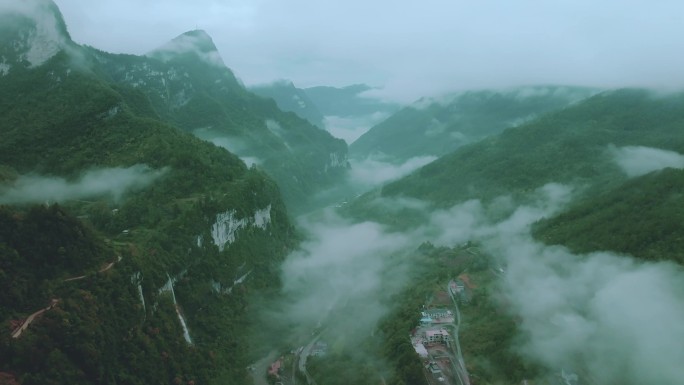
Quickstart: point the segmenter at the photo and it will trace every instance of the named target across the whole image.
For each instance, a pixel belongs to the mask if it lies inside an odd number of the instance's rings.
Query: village
[[[458,336],[460,317],[458,306],[467,306],[473,299],[475,286],[471,276],[464,272],[436,288],[431,298],[419,310],[419,323],[408,336],[415,351],[422,361],[425,379],[429,385],[470,385],[471,383],[461,352]],[[250,369],[254,374],[255,384],[288,385],[297,383],[312,384],[316,383],[307,370],[307,357],[325,357],[328,353],[329,348],[320,330],[313,334],[307,344],[279,356],[274,354],[260,363],[256,368]],[[267,373],[266,378],[260,377],[258,373]]]
[[[412,332],[410,336],[413,347],[423,361],[426,379],[429,384],[442,384],[469,385],[470,381],[463,360],[458,339],[458,330],[460,322],[458,304],[468,304],[472,298],[474,286],[467,274],[461,274],[458,278],[451,280],[445,290],[441,290],[436,293],[428,306],[421,311],[420,323]]]

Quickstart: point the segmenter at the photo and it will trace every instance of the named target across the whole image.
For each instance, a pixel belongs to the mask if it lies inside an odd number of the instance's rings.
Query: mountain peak
[[[52,0],[27,0],[18,2],[9,3],[0,7],[0,50],[4,58],[14,58],[18,62],[28,62],[31,67],[38,67],[67,46],[71,40],[62,15],[57,5]]]
[[[194,30],[183,33],[161,47],[147,54],[147,56],[155,57],[164,61],[169,61],[181,55],[193,54],[206,63],[219,67],[226,67],[210,35],[205,30]]]
[[[189,31],[188,31],[178,36],[173,40],[184,39],[189,39],[193,40],[195,44],[205,52],[217,51],[217,49],[213,42],[213,40],[209,34],[204,30],[198,29]]]

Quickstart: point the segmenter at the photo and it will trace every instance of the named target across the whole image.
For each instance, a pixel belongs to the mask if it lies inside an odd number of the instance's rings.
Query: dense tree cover
[[[573,205],[555,217],[542,221],[534,227],[534,236],[548,244],[563,244],[575,252],[587,252],[608,250],[631,255],[648,260],[672,260],[682,264],[684,260],[684,240],[682,236],[684,230],[684,170],[667,169],[630,180],[606,193],[587,198]]]
[[[506,130],[501,134],[464,147],[422,168],[402,179],[384,186],[381,193],[383,197],[408,196],[423,199],[445,206],[473,198],[488,200],[501,195],[523,195],[549,182],[570,183],[582,186],[591,185],[603,188],[625,180],[612,160],[607,146],[641,145],[676,151],[684,150],[684,138],[680,133],[684,118],[684,93],[658,97],[643,90],[620,90],[600,94],[564,110],[544,116],[528,124]]]
[[[219,142],[240,156],[255,159],[261,167],[278,182],[286,202],[290,208],[299,211],[304,209],[304,201],[313,193],[338,181],[346,171],[347,146],[343,140],[333,138],[327,131],[320,129],[293,113],[281,111],[273,100],[255,95],[241,86],[230,69],[222,65],[204,60],[194,52],[169,54],[162,51],[155,51],[146,56],[116,55],[89,48],[86,52],[95,71],[103,78],[125,89],[133,87],[139,92],[145,95],[153,112],[166,122],[207,140]],[[208,54],[219,56],[210,38],[202,31],[190,31],[177,39],[189,38]],[[129,100],[140,96],[129,91],[125,93]]]
[[[15,373],[22,384],[104,383],[165,384],[177,373],[187,373],[190,377],[206,378],[207,365],[195,366],[201,360],[202,350],[194,349],[169,336],[181,333],[175,313],[167,298],[161,298],[156,311],[152,312],[143,325],[144,314],[129,276],[135,268],[126,250],[114,250],[93,232],[59,206],[31,208],[25,211],[3,207],[0,216],[0,260],[3,291],[0,300],[0,316],[4,326],[0,335],[0,370]],[[46,307],[54,299],[58,301],[54,307],[36,318],[18,339],[9,335],[19,321],[35,311]],[[115,261],[117,253],[123,259],[109,270],[98,273],[104,262]],[[69,276],[87,275],[81,280],[65,281]]]
[[[40,207],[31,208],[25,212],[14,211],[7,207],[0,206],[0,245],[2,257],[0,268],[0,314],[8,314],[13,311],[27,311],[44,307],[50,288],[49,281],[64,279],[81,274],[86,271],[96,270],[106,261],[114,260],[114,253],[96,240],[92,231],[57,206],[47,209]]]
[[[475,288],[474,298],[471,303],[461,306],[461,314],[463,318],[463,324],[460,330],[460,341],[465,361],[472,379],[479,384],[520,384],[523,380],[536,378],[540,373],[538,367],[521,356],[520,351],[517,347],[519,343],[515,320],[511,315],[507,313],[506,305],[490,294],[491,286]],[[481,281],[477,284],[484,286]],[[486,270],[484,274],[490,273]]]
[[[373,127],[350,146],[351,157],[363,158],[376,152],[380,152],[400,160],[406,160],[415,156],[430,155],[442,156],[451,152],[464,145],[498,133],[507,128],[522,123],[539,115],[566,107],[573,102],[588,97],[595,91],[586,88],[572,87],[540,86],[542,87],[526,87],[505,91],[470,91],[437,100],[422,99],[400,111]]]
[[[18,176],[30,173],[77,182],[86,170],[129,166],[144,164],[163,173],[148,186],[116,197],[91,196],[84,200],[67,200],[49,208],[4,208],[0,210],[0,321],[4,326],[0,335],[0,372],[12,374],[21,384],[94,383],[103,384],[246,383],[249,297],[256,291],[278,287],[278,264],[297,241],[277,185],[259,169],[246,167],[235,155],[158,120],[159,112],[146,94],[126,84],[113,85],[89,65],[87,57],[63,51],[41,66],[15,65],[0,81],[0,159],[2,179],[11,185]],[[220,252],[210,233],[218,213],[232,211],[236,220],[253,218],[255,211],[269,208],[270,221],[264,229],[249,225],[237,232],[235,241]],[[186,343],[170,292],[161,290],[171,276],[175,281],[175,297],[186,319],[194,343]],[[31,313],[47,307],[56,298],[58,305],[38,316],[20,338],[11,338],[10,332]],[[111,269],[98,273],[106,264],[118,259]],[[85,278],[64,282],[66,278],[81,275]],[[249,274],[243,283],[235,285],[235,280]],[[216,283],[226,290],[216,292]],[[139,297],[138,283],[145,302]]]

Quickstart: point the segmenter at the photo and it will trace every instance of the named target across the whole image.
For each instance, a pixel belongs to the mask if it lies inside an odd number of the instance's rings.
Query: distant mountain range
[[[684,138],[678,133],[684,118],[684,96],[677,94],[666,97],[658,97],[644,90],[619,90],[602,93],[561,111],[545,115],[526,124],[507,129],[500,134],[466,146],[420,169],[403,179],[386,185],[382,190],[382,196],[406,195],[426,199],[445,205],[473,198],[487,199],[502,195],[520,194],[550,182],[584,184],[594,186],[625,178],[611,158],[608,146],[644,146],[667,150],[684,152]]]
[[[374,90],[374,88],[365,84],[356,84],[340,88],[328,86],[320,86],[305,88],[304,91],[314,102],[323,115],[328,116],[336,116],[345,118],[376,114],[377,113],[391,113],[396,111],[400,108],[399,104],[382,100],[365,94]]]
[[[321,86],[302,89],[295,87],[293,83],[288,81],[279,81],[268,85],[255,86],[250,89],[257,94],[274,99],[280,108],[286,111],[291,111],[315,125],[326,130],[350,143],[372,126],[398,110],[400,105],[390,102],[386,102],[364,94],[375,89],[364,84],[358,84],[340,88],[327,86]]]
[[[567,244],[577,251],[611,250],[632,253],[643,258],[682,260],[681,254],[676,248],[679,242],[675,235],[679,231],[678,188],[683,180],[681,170],[658,171],[665,167],[684,167],[684,137],[680,134],[684,123],[684,93],[674,93],[665,95],[638,89],[623,89],[600,93],[555,112],[551,112],[473,143],[465,145],[408,175],[352,202],[347,210],[358,218],[373,218],[397,225],[415,224],[423,219],[419,210],[388,209],[374,203],[377,198],[416,198],[436,207],[447,207],[475,198],[489,204],[499,197],[507,197],[519,203],[534,199],[533,192],[548,183],[563,183],[575,188],[575,198],[568,210],[540,224],[534,233],[546,242]]]
[[[325,130],[325,117],[318,108],[316,104],[309,97],[305,90],[297,88],[291,81],[279,81],[270,84],[250,87],[251,91],[261,96],[273,99],[281,110],[292,112],[316,126]]]
[[[409,106],[405,107],[375,126],[350,145],[350,155],[360,159],[379,153],[393,158],[400,162],[414,157],[430,155],[439,156],[445,155],[464,145],[498,133],[509,127],[520,125],[533,120],[546,113],[564,108],[594,94],[597,90],[588,88],[555,86],[519,87],[502,91],[491,90],[469,91],[437,98],[423,98]]]

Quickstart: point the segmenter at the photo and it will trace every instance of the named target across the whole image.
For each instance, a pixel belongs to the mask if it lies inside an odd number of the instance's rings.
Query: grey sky
[[[181,33],[196,28],[205,29],[213,38],[225,61],[246,84],[263,83],[282,78],[291,79],[300,87],[319,85],[343,85],[362,82],[385,87],[383,95],[404,101],[412,101],[422,96],[460,89],[547,83],[605,86],[651,86],[672,88],[684,86],[684,38],[684,3],[678,0],[554,0],[483,1],[437,0],[408,1],[250,0],[97,0],[55,0],[62,10],[74,40],[109,51],[140,54],[155,48]]]

